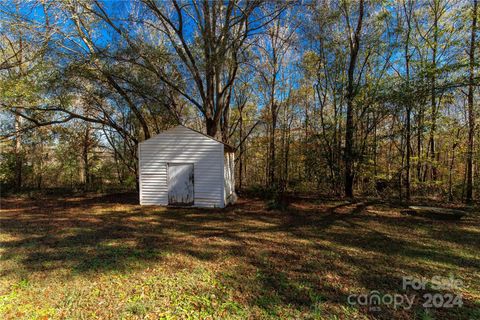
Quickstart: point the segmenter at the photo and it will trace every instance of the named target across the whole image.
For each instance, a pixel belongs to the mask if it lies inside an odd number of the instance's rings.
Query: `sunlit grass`
[[[476,319],[479,315],[480,288],[479,217],[472,213],[460,221],[436,221],[402,215],[399,208],[385,204],[353,204],[341,201],[294,201],[286,212],[266,210],[266,204],[259,200],[248,200],[226,210],[174,209],[135,206],[134,200],[114,201],[109,197],[92,198],[23,200],[12,198],[2,199],[2,212],[0,216],[0,319],[245,319],[358,319],[371,318],[392,319],[429,318],[436,319]],[[401,286],[402,276],[431,278],[436,275],[461,279],[465,285],[456,293],[463,293],[464,308],[424,310],[420,298],[411,310],[396,310],[385,305],[379,313],[363,307],[349,306],[346,296],[376,290],[384,293],[404,293]]]

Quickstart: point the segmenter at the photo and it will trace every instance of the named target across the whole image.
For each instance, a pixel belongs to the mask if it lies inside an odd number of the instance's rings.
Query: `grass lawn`
[[[138,206],[134,195],[99,196],[28,199],[5,197],[1,200],[0,233],[0,319],[258,319],[480,319],[480,215],[472,211],[460,221],[439,221],[400,214],[400,207],[382,202],[368,201],[349,202],[325,200],[293,199],[286,211],[267,210],[265,202],[257,199],[242,199],[236,205],[224,210],[178,209]],[[379,309],[347,304],[349,294],[364,294],[376,289],[381,295],[396,294],[417,295],[410,311],[383,304]],[[420,291],[402,289],[402,276],[430,279],[434,276],[453,277],[464,282],[460,289],[434,290],[430,285]],[[462,294],[463,308],[423,308],[423,293]]]

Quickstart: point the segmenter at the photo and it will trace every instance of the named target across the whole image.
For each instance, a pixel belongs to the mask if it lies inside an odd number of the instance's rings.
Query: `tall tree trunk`
[[[289,169],[290,153],[291,125],[291,121],[287,121],[285,118],[286,122],[285,135],[284,157],[284,174],[283,172],[284,177],[283,188],[287,189],[289,185],[288,186],[289,178]]]
[[[304,135],[304,144],[305,148],[308,148],[309,138],[308,127],[309,129],[309,103],[305,101],[304,105],[305,107],[304,127],[305,130]],[[300,178],[305,179],[307,178],[307,166],[305,165],[303,167],[302,177]],[[303,164],[305,164],[306,163],[304,161]]]
[[[418,107],[417,124],[417,168],[416,166],[417,172],[417,179],[419,182],[422,181],[422,158],[423,160],[422,153],[423,130],[423,103],[420,103]]]
[[[473,161],[475,129],[476,117],[474,107],[474,66],[475,62],[476,34],[478,0],[474,0],[472,12],[472,18],[471,37],[469,55],[469,76],[468,99],[468,129],[469,127],[468,136],[467,161],[466,198],[466,202],[470,204],[473,200]]]
[[[138,161],[138,157],[136,163],[136,164],[133,169],[135,176],[135,184],[136,190],[139,194],[140,192],[140,171],[139,167],[140,165],[140,161]],[[135,142],[134,145],[134,149],[136,153],[139,152],[137,151],[139,146],[138,142]],[[135,157],[136,157],[140,155],[136,155]]]
[[[229,128],[230,114],[230,107],[228,106],[224,107],[223,108],[223,114],[221,124],[221,131],[222,141],[225,143],[229,143],[230,133],[229,135],[230,126]],[[231,97],[227,98],[230,99],[230,98]]]
[[[278,107],[275,102],[276,77],[277,72],[273,73],[270,95],[270,106],[271,120],[269,150],[270,151],[269,156],[269,162],[268,169],[269,167],[268,177],[270,186],[275,186],[276,179],[275,175],[276,163],[276,153],[275,144],[276,134],[275,136],[276,131],[278,111]],[[274,60],[273,64],[276,66],[277,65],[275,51],[274,52],[274,56],[273,60]]]
[[[21,122],[22,118],[18,115],[15,115],[15,121],[14,125],[15,131],[15,183],[15,190],[20,191],[22,187],[22,176],[23,162],[22,143],[22,139],[20,131],[21,127]]]
[[[207,116],[205,119],[206,131],[208,136],[215,137],[217,136],[218,128],[218,122],[214,121],[213,118]]]
[[[407,131],[406,140],[406,171],[405,176],[406,200],[410,200],[411,196],[411,141],[411,108],[409,105],[407,108],[406,131]]]
[[[120,163],[119,158],[118,160],[118,155],[116,151],[113,152],[113,153],[115,165],[116,172],[117,174],[117,178],[120,185],[123,186],[124,183],[123,178],[123,170],[121,170]]]
[[[335,175],[335,180],[336,186],[334,189],[335,195],[340,195],[342,191],[341,186],[339,182],[341,178],[342,157],[342,146],[343,126],[342,117],[343,115],[340,104],[339,104],[334,93],[333,101],[334,111],[334,122],[336,130],[334,137],[335,147],[335,157],[336,161],[335,162],[336,166]]]
[[[44,158],[43,151],[43,141],[40,141],[39,145],[38,143],[39,153],[38,159],[36,159],[37,166],[38,170],[36,178],[36,188],[39,190],[41,190],[43,185],[42,183],[43,177],[43,164]]]
[[[344,154],[345,162],[345,185],[344,183],[345,195],[348,197],[353,197],[353,184],[354,180],[353,163],[353,133],[354,129],[353,118],[353,98],[347,96],[347,110],[346,131],[345,140],[346,138],[345,147],[345,156]],[[347,94],[350,96],[351,93]]]
[[[239,161],[238,168],[239,166],[238,181],[238,188],[241,190],[243,186],[243,163],[244,151],[243,134],[243,106],[239,106],[239,134],[240,148]]]
[[[281,130],[281,158],[279,162],[280,171],[279,173],[279,177],[280,183],[282,186],[285,180],[285,176],[284,163],[285,159],[286,141],[286,115],[287,111],[285,110],[282,115],[283,116]]]
[[[269,174],[268,172],[269,182],[272,187],[275,183],[275,167],[276,161],[275,156],[276,158],[275,141],[276,137],[275,136],[275,124],[276,120],[272,119],[272,122],[270,130],[271,130],[270,134],[269,151],[270,151],[269,158]],[[276,118],[275,116],[272,117]]]
[[[411,171],[410,173],[411,165],[411,117],[412,105],[413,99],[411,98],[410,81],[410,53],[409,49],[411,28],[412,7],[412,3],[407,0],[408,4],[404,1],[403,5],[407,24],[407,32],[406,36],[404,56],[405,60],[406,76],[407,98],[406,101],[407,105],[406,112],[406,164],[405,183],[405,187],[406,191],[405,195],[407,202],[411,197]]]
[[[452,180],[453,171],[455,163],[455,150],[458,145],[458,142],[457,142],[459,134],[460,134],[460,130],[457,130],[457,135],[453,144],[452,143],[452,147],[451,154],[452,152],[449,168],[448,190],[449,197],[449,201],[453,201],[454,200],[453,193],[453,178]]]
[[[14,125],[15,131],[15,190],[20,191],[22,187],[22,183],[23,163],[22,136],[20,130],[21,130],[22,118],[17,114],[15,114],[15,121]],[[24,76],[23,59],[23,35],[20,30],[19,41],[18,62],[20,75]],[[18,9],[18,3],[17,5],[17,11]]]
[[[84,182],[84,189],[86,192],[89,188],[90,184],[90,164],[89,159],[90,137],[90,127],[87,123],[87,126],[84,133],[82,149],[83,172],[84,179],[83,184]]]
[[[431,125],[429,141],[430,150],[431,170],[431,179],[435,182],[437,179],[436,156],[435,136],[436,128],[437,108],[438,108],[436,100],[436,83],[437,61],[438,35],[439,5],[438,1],[434,1],[434,17],[433,34],[434,34],[432,50],[431,91]]]
[[[378,156],[377,150],[378,146],[377,137],[377,122],[375,122],[373,132],[373,157],[374,171],[374,175],[375,179],[377,179],[378,171],[378,167],[377,163],[378,159],[377,160]]]
[[[348,197],[353,197],[354,169],[353,170],[354,161],[353,157],[354,149],[354,121],[353,117],[354,113],[354,100],[356,92],[354,86],[354,76],[358,55],[360,43],[360,38],[364,13],[364,0],[359,0],[359,6],[358,19],[356,29],[353,35],[349,38],[350,48],[350,58],[348,70],[348,80],[346,97],[347,103],[347,118],[346,122],[345,145],[344,162],[345,160],[345,180],[344,184],[345,194]]]
[[[402,133],[401,138],[400,144],[401,162],[400,171],[398,174],[398,183],[399,195],[399,199],[402,200],[403,198],[403,173],[405,161],[405,150],[404,146],[405,144],[404,140],[404,136]]]

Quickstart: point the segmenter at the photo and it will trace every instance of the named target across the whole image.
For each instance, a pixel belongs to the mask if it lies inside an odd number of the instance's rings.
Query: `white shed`
[[[236,196],[234,188],[234,151],[233,147],[195,130],[179,125],[140,143],[138,152],[139,156],[139,165],[140,205],[162,205],[208,207],[218,207],[222,208],[236,201]]]

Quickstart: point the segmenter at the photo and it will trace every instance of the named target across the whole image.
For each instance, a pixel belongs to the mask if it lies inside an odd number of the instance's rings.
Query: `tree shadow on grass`
[[[277,226],[274,230],[287,230],[297,238],[311,240],[315,245],[315,251],[320,252],[324,251],[326,242],[331,255],[323,255],[319,268],[325,270],[325,266],[335,266],[336,273],[355,280],[357,286],[361,287],[365,291],[379,290],[384,292],[398,292],[402,287],[402,276],[425,277],[441,276],[446,277],[453,274],[457,278],[470,281],[470,286],[479,284],[478,273],[480,266],[480,259],[475,248],[480,247],[480,239],[478,235],[478,221],[471,219],[458,222],[434,222],[422,219],[402,216],[399,212],[395,214],[371,214],[365,209],[377,203],[377,201],[340,204],[323,210],[292,210],[282,226]],[[471,315],[478,306],[472,298],[464,297],[464,302],[467,307],[459,312],[455,310],[440,310],[438,314],[452,313],[451,318],[460,318]],[[395,318],[403,312],[384,308],[381,315],[374,316],[387,319]],[[463,230],[464,226],[477,226],[477,230]],[[348,212],[337,212],[337,208],[349,208]],[[416,309],[421,308],[421,303],[417,300]],[[301,264],[301,258],[295,262]],[[474,279],[468,280],[472,274]]]
[[[200,261],[222,263],[227,259],[233,259],[236,264],[224,270],[229,277],[219,276],[224,283],[230,283],[241,292],[246,292],[247,304],[256,306],[270,315],[282,316],[281,308],[288,308],[311,314],[316,309],[327,314],[346,311],[342,307],[378,318],[409,318],[413,311],[400,312],[386,307],[379,316],[365,309],[353,310],[347,303],[347,295],[377,290],[387,293],[401,291],[401,277],[405,275],[430,277],[448,272],[475,273],[480,267],[479,259],[474,250],[479,247],[478,222],[474,219],[458,222],[433,222],[380,210],[372,214],[367,208],[376,207],[377,202],[361,201],[319,206],[294,206],[286,212],[267,211],[261,201],[243,201],[224,210],[146,207],[137,206],[135,196],[115,196],[102,197],[17,201],[2,198],[2,213],[0,217],[0,230],[6,237],[1,237],[0,244],[4,251],[1,260],[16,260],[28,272],[50,272],[56,269],[65,269],[78,274],[97,272],[126,272],[165,260],[170,255],[180,255]],[[2,271],[2,276],[17,272],[15,265]],[[436,247],[437,242],[449,245],[444,248]],[[467,307],[476,305],[466,298]]]

